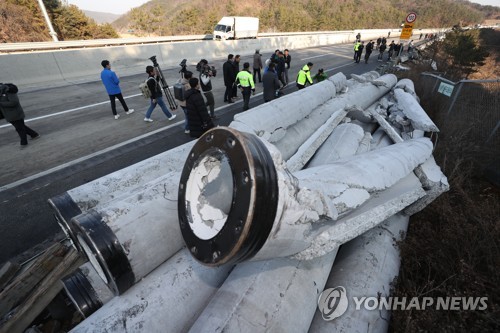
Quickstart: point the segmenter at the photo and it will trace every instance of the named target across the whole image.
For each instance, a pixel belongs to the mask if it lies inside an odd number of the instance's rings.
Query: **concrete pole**
[[[287,258],[278,258],[260,261],[247,262],[237,265],[191,328],[190,332],[210,331],[265,332],[307,332],[316,309],[318,296],[324,288],[324,284],[336,255],[337,248],[323,256],[309,260],[298,260]],[[308,166],[330,164],[338,160],[343,156],[354,155],[357,150],[356,145],[349,144],[358,134],[359,125],[343,124],[334,129],[332,135],[316,153]]]
[[[316,333],[337,332],[350,332],[354,333],[369,332],[387,332],[390,318],[390,311],[383,309],[368,310],[362,307],[357,311],[353,297],[373,297],[377,298],[390,296],[391,283],[398,274],[400,265],[399,251],[396,241],[401,240],[401,232],[406,232],[410,217],[400,214],[396,214],[371,230],[343,245],[339,251],[327,282],[324,289],[339,287],[345,287],[348,304],[346,311],[339,317],[329,319],[327,315],[319,310],[316,313],[308,331]],[[326,320],[322,319],[325,314]]]
[[[215,266],[230,262],[239,262],[252,258],[259,260],[294,255],[301,259],[309,259],[323,255],[339,245],[355,237],[403,209],[425,194],[418,179],[411,172],[431,155],[433,144],[426,138],[408,141],[347,159],[341,163],[302,170],[291,174],[277,149],[253,135],[226,128],[216,128],[205,134],[195,145],[185,164],[179,186],[178,212],[182,235],[191,253],[202,263]],[[233,193],[214,200],[211,193]],[[364,203],[362,209],[355,209]]]
[[[68,296],[77,310],[82,316],[83,318],[87,318],[114,297],[113,293],[104,282],[93,267],[91,263],[87,262],[70,275],[62,279],[63,286]]]
[[[109,287],[116,295],[120,295],[182,248],[183,243],[179,230],[177,215],[177,196],[180,173],[174,171],[143,185],[127,197],[113,201],[97,209],[92,209],[71,219],[71,227],[75,234],[78,242],[101,277]]]
[[[224,281],[232,267],[229,265],[217,268],[210,268],[196,263],[186,249],[180,251],[166,262],[142,279],[142,281],[120,296],[113,298],[100,309],[78,325],[70,332],[77,333],[101,333],[162,332],[186,332]]]
[[[49,205],[54,209],[55,217],[61,228],[70,238],[77,249],[82,250],[79,246],[79,244],[74,232],[71,228],[71,219],[90,209],[99,210],[99,207],[103,206],[112,201],[116,201],[123,197],[129,196],[135,189],[164,175],[169,172],[175,171],[179,171],[194,143],[193,141],[180,146],[102,177],[67,191],[48,200]]]
[[[39,5],[45,20],[47,24],[48,30],[49,28],[49,33],[51,36],[54,42],[58,42],[58,38],[56,33],[55,30],[54,30],[47,12],[45,6],[43,2],[43,0],[38,0],[38,3]]]

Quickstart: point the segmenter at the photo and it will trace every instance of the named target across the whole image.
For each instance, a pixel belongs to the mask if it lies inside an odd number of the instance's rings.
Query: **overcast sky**
[[[68,0],[68,3],[77,5],[80,9],[87,10],[117,14],[124,14],[132,8],[137,7],[150,0]],[[500,6],[500,0],[474,0],[473,2],[478,3],[483,5],[487,5]]]

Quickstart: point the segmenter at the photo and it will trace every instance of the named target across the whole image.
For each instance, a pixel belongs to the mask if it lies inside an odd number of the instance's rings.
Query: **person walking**
[[[33,141],[41,137],[36,131],[35,131],[26,125],[24,121],[25,117],[24,111],[19,101],[18,94],[18,89],[16,85],[12,84],[4,84],[0,83],[0,119],[5,118],[6,121],[13,125],[20,138],[21,149],[27,148],[28,143],[27,136],[29,135]]]
[[[199,89],[199,80],[196,78],[191,78],[189,81],[190,89],[186,93],[186,102],[188,121],[190,125],[190,136],[196,138],[200,137],[203,133],[209,129],[215,127],[208,113],[207,107]]]
[[[286,85],[285,76],[285,71],[286,65],[283,52],[279,51],[278,55],[278,59],[276,60],[276,64],[275,68],[278,78],[284,87]]]
[[[277,93],[281,86],[275,71],[275,63],[270,62],[269,67],[267,71],[263,76],[263,96],[264,102],[269,102],[277,97]]]
[[[361,44],[361,42],[357,40],[356,41],[354,45],[354,49],[353,47],[354,53],[353,58],[355,62],[357,62],[356,59],[357,59],[357,55],[359,48],[359,47]]]
[[[154,67],[150,65],[146,67],[146,73],[148,74],[147,85],[151,93],[150,100],[150,106],[147,111],[144,120],[146,122],[152,122],[154,121],[150,118],[153,111],[158,104],[165,115],[168,119],[170,121],[176,118],[176,115],[172,115],[168,108],[163,100],[162,96],[161,88],[159,84],[160,78],[156,75]]]
[[[368,60],[373,50],[374,43],[371,39],[366,46],[365,53],[365,58],[364,56],[365,62],[366,65],[368,62]]]
[[[181,78],[177,81],[182,84],[184,88],[184,92],[190,89],[189,83],[189,79],[192,78],[193,73],[190,71],[185,71],[184,73],[183,71]],[[184,126],[184,130],[185,134],[189,134],[191,132],[190,131],[187,114],[186,102],[185,100],[183,101],[177,100],[177,104],[180,106],[184,113],[185,117]]]
[[[233,64],[232,64],[234,56],[233,54],[229,54],[227,60],[223,65],[223,70],[224,84],[226,88],[225,90],[224,97],[224,102],[231,103],[233,103],[232,97],[234,80],[235,76]]]
[[[386,48],[386,44],[384,43],[380,45],[379,49],[379,53],[378,60],[379,62],[383,61],[383,55]]]
[[[305,88],[306,84],[308,84],[312,85],[313,83],[310,72],[313,66],[313,62],[308,62],[307,64],[302,67],[297,76],[297,80],[296,81],[297,87],[299,90]]]
[[[236,83],[238,88],[240,88],[243,96],[243,111],[249,110],[250,93],[255,94],[255,87],[252,74],[251,74],[249,69],[251,65],[246,61],[243,66],[243,70],[238,73],[236,79]]]
[[[212,70],[208,64],[207,60],[203,59],[202,62],[203,63],[200,75],[199,81],[202,92],[206,100],[206,104],[209,109],[211,118],[216,120],[215,111],[215,103],[214,96],[212,91],[212,87],[211,78],[214,74]]]
[[[257,74],[258,76],[259,82],[262,82],[261,71],[263,67],[262,59],[262,55],[260,54],[258,49],[257,49],[254,54],[253,59],[253,76],[254,82],[256,82]]]
[[[110,99],[112,112],[116,120],[120,117],[117,113],[116,108],[115,99],[118,98],[126,114],[130,114],[134,112],[134,109],[129,109],[122,95],[121,90],[119,85],[120,81],[116,73],[111,70],[111,66],[109,60],[103,60],[101,63],[103,69],[101,73],[101,80],[105,87]]]
[[[233,65],[234,71],[234,75],[233,82],[236,82],[236,76],[240,71],[240,62],[241,58],[239,54],[235,55]],[[236,99],[238,98],[237,89],[236,83],[233,84],[232,93],[232,97]]]
[[[285,49],[284,52],[284,56],[286,67],[285,65],[284,77],[285,85],[288,85],[289,81],[289,77],[288,74],[290,67],[291,61],[291,57],[288,49]]]
[[[360,42],[362,43],[359,45],[355,55],[355,62],[358,63],[360,62],[361,57],[364,47],[364,42]]]
[[[388,54],[388,60],[392,60],[391,59],[394,53],[396,46],[393,39],[389,45]]]

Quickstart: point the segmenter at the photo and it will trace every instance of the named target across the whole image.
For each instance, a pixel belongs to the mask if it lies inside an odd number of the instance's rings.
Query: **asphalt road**
[[[100,177],[192,140],[183,130],[183,114],[179,107],[175,121],[169,122],[158,107],[152,114],[153,123],[146,123],[142,120],[150,103],[139,94],[138,85],[147,78],[144,72],[133,76],[121,77],[121,88],[129,108],[135,108],[135,113],[127,116],[117,100],[117,108],[120,118],[115,120],[111,111],[108,97],[100,81],[84,83],[68,83],[64,86],[26,92],[20,91],[19,96],[26,115],[27,125],[40,133],[41,138],[29,144],[28,148],[20,150],[18,137],[13,127],[4,121],[0,121],[0,151],[1,161],[0,184],[0,264],[8,260],[22,261],[43,248],[46,240],[61,239],[63,235],[47,203],[47,199]],[[379,64],[374,53],[369,64],[355,64],[352,59],[352,44],[328,46],[291,51],[292,63],[289,79],[293,82],[299,69],[309,61],[314,62],[313,75],[322,67],[329,76],[341,71],[349,78],[351,74],[360,74],[375,69]],[[217,123],[222,126],[230,124],[235,114],[242,111],[242,101],[240,97],[235,104],[223,104],[223,92],[222,64],[226,59],[207,59],[218,69],[218,75],[212,81],[216,104]],[[179,68],[162,68],[167,81],[172,86],[179,77]],[[250,108],[262,103],[262,87],[258,82],[256,95],[251,97]],[[188,69],[196,74],[195,63],[200,59],[188,59]],[[247,61],[252,64],[252,55],[242,56],[240,68]],[[295,84],[290,84],[285,90],[285,94],[293,93],[296,89]],[[99,77],[101,59],[96,59],[96,81]],[[237,50],[228,50],[228,53],[237,54]],[[271,55],[263,54],[263,61]]]

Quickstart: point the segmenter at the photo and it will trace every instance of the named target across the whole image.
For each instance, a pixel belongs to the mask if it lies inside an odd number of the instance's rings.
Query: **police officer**
[[[312,85],[313,83],[310,72],[312,67],[313,67],[313,63],[312,62],[308,62],[299,72],[297,78],[297,89],[301,89],[305,88],[306,84],[308,83]]]
[[[250,64],[246,61],[243,66],[243,70],[242,70],[237,74],[236,79],[237,86],[240,88],[243,96],[243,111],[249,110],[250,93],[255,94],[255,87],[254,83],[253,76],[250,72],[249,67],[250,69]]]

